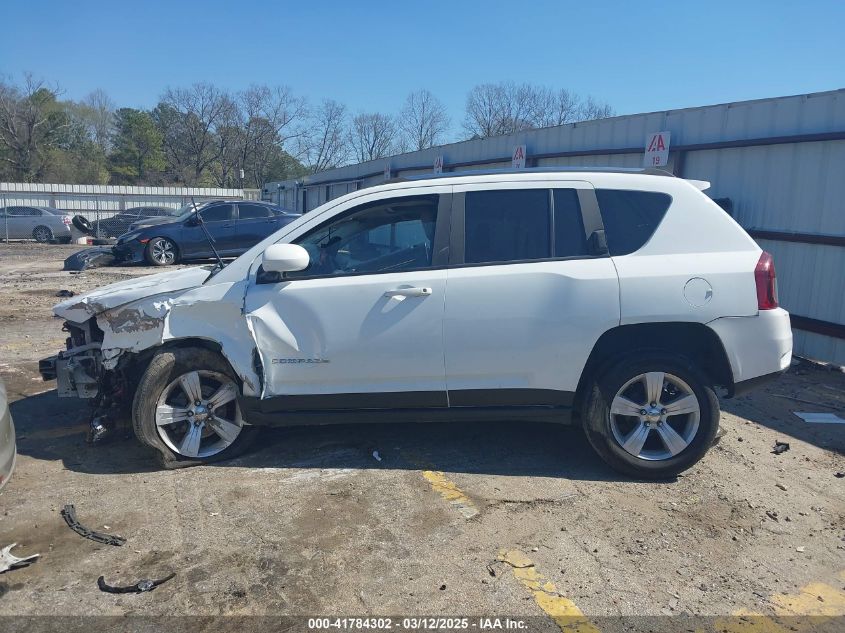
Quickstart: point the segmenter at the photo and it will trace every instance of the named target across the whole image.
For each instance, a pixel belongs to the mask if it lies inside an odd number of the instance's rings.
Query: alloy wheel
[[[183,456],[193,458],[207,458],[222,452],[237,439],[243,428],[243,421],[237,400],[238,388],[234,381],[226,375],[214,371],[198,370],[185,373],[170,383],[163,391],[158,401],[155,414],[156,429],[162,441],[173,451]]]
[[[176,255],[175,250],[175,246],[171,241],[161,238],[155,240],[151,246],[151,253],[153,258],[160,264],[171,264],[175,261]]]
[[[629,454],[644,460],[664,460],[673,457],[686,449],[695,437],[698,430],[701,411],[698,399],[691,387],[677,376],[662,372],[647,372],[634,377],[623,385],[612,400],[610,408],[610,425],[615,441]]]

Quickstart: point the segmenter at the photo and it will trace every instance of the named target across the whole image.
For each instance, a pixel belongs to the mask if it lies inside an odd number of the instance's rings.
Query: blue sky
[[[473,84],[508,80],[564,87],[609,102],[619,114],[642,112],[824,90],[845,87],[845,2],[641,2],[449,1],[404,2],[208,0],[77,1],[3,0],[0,73],[18,78],[24,70],[61,85],[65,98],[79,99],[94,89],[103,88],[120,106],[153,107],[162,89],[203,80],[234,90],[253,83],[284,84],[313,102],[329,97],[346,103],[352,111],[397,112],[409,90],[428,88],[446,103],[456,127],[460,124],[466,92]]]

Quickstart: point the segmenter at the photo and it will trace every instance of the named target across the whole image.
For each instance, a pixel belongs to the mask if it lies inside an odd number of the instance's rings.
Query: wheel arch
[[[172,263],[173,265],[181,263],[183,254],[182,248],[179,242],[175,237],[168,235],[157,234],[149,239],[144,249],[145,255],[149,253],[150,246],[156,239],[164,239],[172,243],[175,251],[175,257]]]
[[[718,335],[705,324],[694,322],[658,322],[617,326],[604,332],[595,343],[582,372],[576,392],[573,414],[579,415],[587,394],[595,378],[607,370],[608,366],[624,358],[645,351],[662,351],[687,357],[702,370],[714,386],[725,388],[729,398],[734,394],[734,380],[732,368],[723,344]]]

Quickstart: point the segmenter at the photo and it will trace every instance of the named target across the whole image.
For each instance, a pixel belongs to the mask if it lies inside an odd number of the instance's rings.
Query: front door
[[[265,378],[262,397],[266,399],[266,411],[363,408],[386,409],[446,407],[443,337],[443,318],[446,284],[446,269],[450,195],[445,193],[391,198],[353,206],[292,241],[308,250],[311,262],[306,270],[276,278],[259,271],[246,296],[246,315],[257,344]]]
[[[238,252],[237,245],[237,233],[234,206],[229,203],[209,205],[199,211],[206,229],[214,242],[214,246],[220,255],[229,255]],[[190,257],[213,257],[213,252],[202,227],[190,221],[183,226],[180,247],[183,255]]]

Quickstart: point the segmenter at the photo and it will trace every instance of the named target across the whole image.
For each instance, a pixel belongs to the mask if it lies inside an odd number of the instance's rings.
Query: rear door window
[[[596,194],[606,234],[610,255],[624,255],[632,253],[641,248],[652,236],[668,210],[672,200],[670,195],[658,192],[623,190],[596,189]]]
[[[549,193],[547,189],[516,189],[510,190],[472,191],[465,194],[465,229],[464,262],[468,264],[533,260],[549,258],[551,254],[551,218]]]

